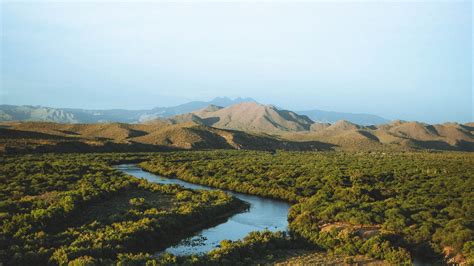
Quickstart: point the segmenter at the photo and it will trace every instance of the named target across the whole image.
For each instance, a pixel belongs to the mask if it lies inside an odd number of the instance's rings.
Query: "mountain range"
[[[26,105],[22,106],[10,105],[0,105],[0,121],[35,121],[65,123],[101,123],[108,122],[131,123],[139,123],[158,118],[169,118],[177,115],[189,113],[206,107],[210,105],[225,107],[244,102],[257,102],[251,98],[238,98],[232,99],[225,97],[219,97],[209,101],[194,101],[179,105],[170,107],[158,107],[147,110],[128,110],[122,109],[96,110],[65,108],[57,108],[38,106],[32,106]],[[376,115],[366,114],[359,114],[332,112],[317,110],[309,110],[307,111],[299,111],[294,113],[307,116],[314,121],[321,122],[333,123],[339,120],[344,120],[363,125],[369,125],[386,123],[390,121]]]
[[[5,152],[54,151],[146,151],[204,149],[305,150],[345,150],[372,151],[395,150],[400,151],[421,149],[474,151],[474,123],[459,124],[450,123],[431,125],[413,121],[402,121],[398,120],[378,125],[361,125],[343,120],[332,123],[315,122],[306,115],[302,115],[270,105],[264,105],[251,101],[244,101],[226,107],[212,104],[200,109],[166,118],[155,118],[142,123],[80,123],[27,122],[17,121],[0,123],[0,149]],[[193,106],[201,106],[200,102]]]

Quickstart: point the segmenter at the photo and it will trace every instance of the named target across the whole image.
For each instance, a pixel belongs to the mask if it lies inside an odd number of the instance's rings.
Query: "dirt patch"
[[[358,235],[364,239],[367,239],[372,237],[380,233],[381,227],[380,225],[354,225],[347,223],[339,222],[335,222],[337,223],[324,224],[319,227],[322,232],[327,232],[333,230],[339,231],[346,230],[353,231],[357,232]]]

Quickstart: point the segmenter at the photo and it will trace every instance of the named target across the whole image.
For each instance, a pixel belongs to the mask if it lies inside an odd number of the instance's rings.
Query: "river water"
[[[286,202],[275,200],[228,191],[225,192],[231,194],[240,199],[249,203],[250,207],[248,211],[234,215],[219,225],[200,231],[190,238],[184,239],[177,245],[168,248],[164,251],[177,255],[185,255],[205,253],[217,247],[221,241],[226,239],[235,241],[244,238],[249,232],[267,229],[271,231],[286,231],[288,225],[287,216],[290,205]],[[213,188],[194,184],[174,178],[167,178],[144,171],[133,164],[125,164],[114,167],[125,173],[140,178],[144,178],[151,182],[163,184],[176,184],[188,188],[193,189],[216,190]]]

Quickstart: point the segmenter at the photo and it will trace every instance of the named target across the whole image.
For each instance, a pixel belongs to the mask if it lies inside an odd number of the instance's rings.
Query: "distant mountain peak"
[[[254,99],[250,98],[244,98],[240,97],[232,99],[228,97],[217,97],[207,103],[212,104],[214,104],[213,105],[226,107],[232,105],[244,102],[256,102]]]
[[[225,108],[223,107],[212,104],[209,105],[203,109],[202,110],[202,111],[209,112],[214,112],[218,110]]]

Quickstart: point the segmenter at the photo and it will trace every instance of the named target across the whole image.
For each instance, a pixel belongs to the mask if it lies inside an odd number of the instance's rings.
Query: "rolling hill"
[[[354,124],[347,121],[339,121],[332,125],[316,123],[311,126],[311,131],[301,132],[292,132],[281,135],[283,138],[296,141],[318,141],[334,145],[346,150],[398,150],[421,149],[446,150],[451,150],[474,151],[474,137],[472,128],[467,125],[452,123],[433,125],[417,122],[394,121],[390,123],[376,126],[363,126]]]
[[[154,121],[144,124],[104,123],[94,124],[63,124],[47,122],[8,122],[0,124],[0,151],[8,153],[41,152],[102,152],[125,151],[159,151],[201,149],[233,149],[266,150],[271,151],[279,149],[290,150],[324,150],[331,149],[332,145],[314,141],[300,142],[281,139],[263,134],[253,134],[240,131],[213,128],[199,123],[191,122],[172,124],[162,121]]]

